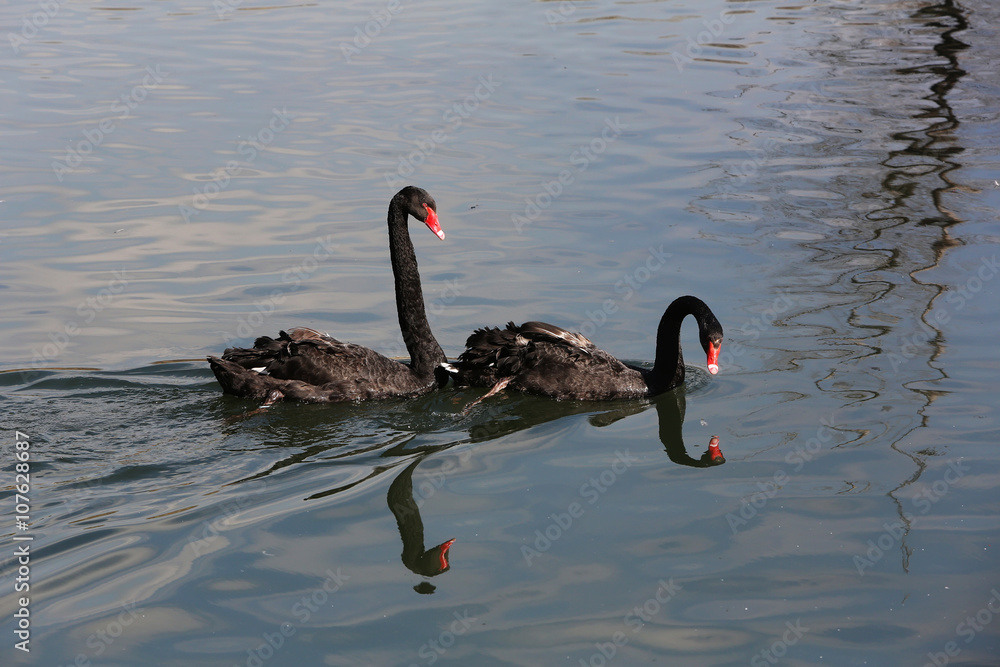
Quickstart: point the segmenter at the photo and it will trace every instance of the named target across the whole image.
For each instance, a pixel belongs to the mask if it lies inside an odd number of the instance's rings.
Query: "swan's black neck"
[[[418,506],[415,501],[412,486],[412,475],[416,467],[424,458],[420,457],[404,469],[390,485],[387,496],[388,506],[395,517],[403,545],[401,557],[405,566],[412,571],[423,576],[433,577],[449,569],[447,552],[454,539],[425,551],[424,544],[424,528]]]
[[[397,524],[403,544],[403,551],[402,556],[404,564],[412,570],[424,552],[424,529],[420,514],[419,509],[413,498],[412,487],[412,475],[415,468],[421,459],[418,458],[398,475],[390,486],[387,497],[389,508],[397,520]]]
[[[437,366],[447,361],[443,351],[434,337],[427,320],[417,263],[407,224],[408,212],[404,209],[399,197],[394,197],[389,204],[388,223],[390,255],[394,277],[398,319],[404,343],[410,355],[412,371],[421,378],[432,379]]]
[[[693,458],[688,452],[683,441],[682,429],[686,405],[684,391],[680,391],[658,398],[656,404],[659,423],[659,437],[671,461],[677,464],[700,468],[714,467],[723,464],[725,460],[720,451],[716,440],[714,454],[711,443],[708,450],[697,459]]]
[[[680,331],[682,322],[687,315],[694,315],[697,321],[703,338],[711,322],[718,322],[704,301],[692,296],[682,296],[671,303],[664,313],[659,324],[657,333],[656,354],[653,370],[646,376],[651,395],[662,392],[678,386],[684,382],[685,375],[684,362],[680,341]]]

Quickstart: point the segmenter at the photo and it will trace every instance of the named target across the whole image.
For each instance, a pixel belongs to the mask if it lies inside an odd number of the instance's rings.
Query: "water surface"
[[[516,2],[190,4],[5,6],[0,12],[9,33],[2,55],[4,181],[0,276],[5,306],[2,369],[4,487],[9,493],[0,600],[4,664],[329,665],[878,664],[992,664],[998,651],[997,489],[997,315],[997,11],[989,2]],[[655,326],[670,299],[690,292],[707,300],[727,330],[720,375],[706,376],[693,329],[682,336],[692,369],[687,387],[647,402],[576,403],[505,394],[462,413],[479,392],[448,390],[415,400],[359,405],[258,407],[221,394],[202,357],[288,326],[306,325],[401,356],[384,228],[386,201],[406,181],[428,189],[438,201],[446,241],[412,228],[432,327],[452,357],[475,326],[540,319],[578,330],[623,359],[651,360]],[[16,431],[30,436],[30,527],[18,531],[14,512]],[[16,649],[17,550],[30,543],[30,654]],[[711,466],[710,437],[718,436],[725,463]]]

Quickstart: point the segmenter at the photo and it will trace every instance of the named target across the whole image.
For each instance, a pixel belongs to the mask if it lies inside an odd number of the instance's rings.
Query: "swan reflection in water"
[[[665,449],[670,460],[676,464],[700,468],[713,467],[724,464],[725,460],[720,448],[720,441],[717,435],[711,436],[707,448],[698,459],[692,458],[688,453],[683,441],[682,428],[686,405],[684,392],[678,391],[659,397],[655,404],[659,425],[659,438]]]
[[[425,526],[421,508],[426,497],[415,497],[412,479],[414,472],[425,459],[459,445],[473,445],[489,441],[548,422],[578,414],[589,414],[588,421],[593,427],[600,428],[654,407],[658,418],[658,436],[669,459],[675,464],[698,468],[716,467],[725,463],[718,436],[711,436],[705,450],[695,458],[689,454],[683,440],[682,430],[686,405],[685,390],[680,388],[646,401],[619,402],[609,409],[597,413],[595,402],[555,401],[524,395],[508,396],[506,400],[482,404],[467,416],[453,415],[462,419],[466,436],[441,444],[413,446],[417,433],[400,434],[378,456],[386,462],[374,466],[361,478],[311,495],[304,500],[312,500],[339,494],[386,474],[401,466],[387,492],[387,504],[396,521],[403,547],[401,557],[404,567],[425,579],[413,587],[420,594],[434,593],[435,587],[427,580],[450,570],[451,547],[458,541],[451,537],[429,548],[425,548]],[[303,463],[343,444],[329,444],[331,422],[319,412],[315,428],[298,422],[293,429],[299,446],[303,444],[303,435],[312,434],[323,442],[308,444],[284,459],[273,463],[269,469],[240,481],[250,481],[295,464]],[[469,392],[457,392],[454,398],[444,398],[444,393],[416,400],[426,402],[418,407],[418,412],[436,423],[427,425],[427,430],[441,432],[441,408],[458,409],[467,402]],[[360,454],[368,455],[381,448],[377,445],[325,457],[350,460]],[[294,406],[286,406],[289,411],[298,412]],[[244,414],[260,414],[259,409]]]
[[[396,519],[403,545],[403,550],[401,556],[404,566],[416,574],[426,577],[434,577],[450,569],[448,551],[456,540],[452,538],[429,549],[424,549],[424,528],[418,505],[413,495],[412,474],[426,455],[422,455],[407,466],[395,479],[388,490],[387,499],[389,508]],[[414,588],[421,593],[431,593],[435,588],[426,580]]]
[[[403,545],[402,562],[413,573],[429,578],[450,570],[449,550],[456,541],[454,537],[425,550],[424,526],[419,507],[413,492],[412,475],[421,462],[435,452],[424,452],[403,469],[390,486],[387,496],[388,506],[396,519]],[[697,459],[689,455],[683,441],[682,429],[686,404],[684,391],[675,391],[658,397],[654,404],[658,415],[659,437],[670,460],[679,465],[700,468],[716,467],[725,463],[718,436],[711,436],[706,449]],[[472,427],[469,431],[473,443],[490,440],[510,432],[527,428],[520,420],[513,420],[517,426],[512,428],[508,422],[491,421]],[[642,405],[630,404],[624,407],[592,415],[589,420],[594,427],[603,427],[649,408],[648,404]],[[593,404],[579,403],[556,403],[562,409],[557,417],[593,411]],[[423,594],[434,593],[435,587],[425,580],[413,588]],[[502,416],[494,408],[491,412],[492,417]],[[443,445],[438,452],[448,447]],[[552,403],[546,402],[551,409]]]

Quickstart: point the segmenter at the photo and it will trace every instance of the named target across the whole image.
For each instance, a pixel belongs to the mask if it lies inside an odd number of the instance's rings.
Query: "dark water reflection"
[[[960,122],[948,101],[948,96],[966,73],[960,65],[959,57],[969,46],[957,37],[969,27],[964,10],[952,2],[919,8],[914,17],[927,25],[944,29],[933,50],[947,62],[898,69],[899,75],[923,77],[929,73],[935,80],[925,98],[935,106],[914,116],[914,120],[927,121],[926,128],[918,132],[900,132],[892,135],[893,139],[906,145],[902,150],[890,151],[888,158],[881,163],[889,170],[882,182],[883,191],[894,195],[892,206],[869,215],[872,220],[899,222],[888,229],[899,234],[898,228],[912,225],[938,227],[939,238],[928,238],[931,256],[909,257],[900,263],[904,266],[918,266],[916,272],[932,269],[940,265],[944,252],[962,242],[952,236],[949,228],[963,221],[946,207],[946,196],[962,187],[951,178],[951,172],[961,170],[960,158],[963,151],[954,134]],[[901,566],[904,572],[909,572],[909,560],[914,551],[908,540],[914,516],[905,508],[906,488],[918,482],[926,471],[926,452],[910,453],[904,448],[897,449],[915,463],[914,474],[886,494],[895,501],[899,513]],[[944,341],[939,320],[945,312],[934,307],[946,298],[947,286],[920,281],[935,291],[918,318],[922,332],[911,337],[911,344],[924,341],[932,347],[928,367],[937,368],[936,360],[943,353]],[[928,191],[931,199],[930,206],[910,203],[911,198],[924,196]],[[935,391],[921,391],[929,405],[935,398]],[[891,360],[898,363],[899,355]]]
[[[424,524],[419,508],[445,484],[449,475],[458,472],[459,466],[448,465],[437,469],[415,491],[412,478],[419,465],[426,459],[457,446],[477,444],[507,436],[574,415],[586,416],[590,425],[596,428],[604,427],[654,407],[657,415],[659,437],[670,462],[696,468],[714,467],[725,463],[718,436],[711,436],[704,451],[696,459],[689,454],[683,440],[683,426],[686,400],[683,388],[652,400],[614,403],[572,402],[555,403],[535,397],[520,397],[508,402],[501,397],[482,405],[467,421],[471,422],[462,438],[450,422],[461,415],[436,413],[437,417],[419,426],[418,430],[441,431],[443,419],[451,428],[447,433],[456,439],[433,444],[415,445],[413,432],[404,432],[387,437],[383,435],[370,445],[358,448],[344,446],[343,441],[357,441],[357,434],[350,431],[356,426],[356,415],[349,416],[343,425],[348,431],[338,435],[336,423],[326,411],[317,411],[318,422],[313,431],[294,409],[282,417],[294,420],[288,427],[295,434],[294,453],[274,462],[261,472],[234,483],[240,484],[263,480],[287,468],[322,458],[329,461],[365,459],[367,455],[377,453],[380,461],[368,471],[334,487],[313,493],[303,499],[309,501],[335,497],[386,474],[394,478],[387,491],[387,504],[396,521],[403,547],[402,562],[407,569],[426,578],[436,576],[450,569],[448,553],[456,539],[449,539],[427,549],[424,542]],[[228,424],[266,414],[264,409],[255,409],[227,419]],[[458,464],[466,464],[473,450],[467,446],[458,457]],[[449,403],[454,407],[456,401],[469,400],[468,392],[454,394]],[[421,593],[433,592],[434,588],[426,581],[415,587]],[[605,410],[604,405],[615,405],[614,409]],[[311,432],[315,442],[308,440]]]
[[[9,539],[0,574],[4,664],[232,665],[469,664],[991,664],[1000,647],[995,611],[1000,351],[987,334],[996,329],[998,162],[997,8],[988,2],[888,0],[872,3],[654,2],[401,3],[402,9],[348,63],[341,49],[388,4],[187,7],[168,2],[129,11],[61,4],[36,35],[1,55],[7,100],[0,282],[6,305],[0,395],[7,429],[31,435],[31,654],[12,649],[16,571]],[[474,326],[538,318],[581,331],[621,358],[650,359],[654,329],[665,304],[682,292],[703,295],[726,327],[722,373],[710,379],[695,370],[686,389],[641,403],[558,403],[510,393],[462,412],[478,393],[449,390],[408,402],[328,406],[279,405],[266,410],[222,395],[199,357],[289,325],[313,326],[392,354],[400,353],[384,239],[384,205],[400,172],[436,195],[447,241],[414,237],[434,332],[451,356]],[[14,33],[40,9],[4,6],[0,14]],[[51,164],[85,148],[87,133],[98,143],[66,173]],[[110,111],[122,94],[145,97],[125,117]],[[0,443],[5,470],[14,461],[13,437]],[[269,121],[287,112],[289,123],[265,136]],[[143,88],[147,67],[165,77]]]

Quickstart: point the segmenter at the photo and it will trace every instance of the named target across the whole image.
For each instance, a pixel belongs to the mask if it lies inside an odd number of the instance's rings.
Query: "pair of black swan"
[[[584,400],[631,399],[657,395],[684,383],[684,364],[680,346],[680,324],[685,317],[693,314],[698,324],[701,344],[707,355],[708,371],[718,373],[718,357],[724,330],[707,305],[695,296],[682,296],[668,306],[658,326],[655,363],[651,369],[629,366],[597,347],[585,337],[550,324],[536,322],[475,330],[454,366],[449,364],[427,321],[417,264],[407,225],[409,215],[424,223],[443,240],[434,199],[421,188],[406,186],[391,199],[388,211],[389,244],[400,327],[411,361],[408,366],[362,346],[343,342],[308,328],[280,332],[279,338],[259,337],[251,349],[230,348],[220,357],[207,358],[224,392],[265,402],[266,406],[283,399],[313,402],[333,402],[417,396],[444,385],[451,374],[459,386],[491,387],[484,399],[507,387],[556,398]]]

